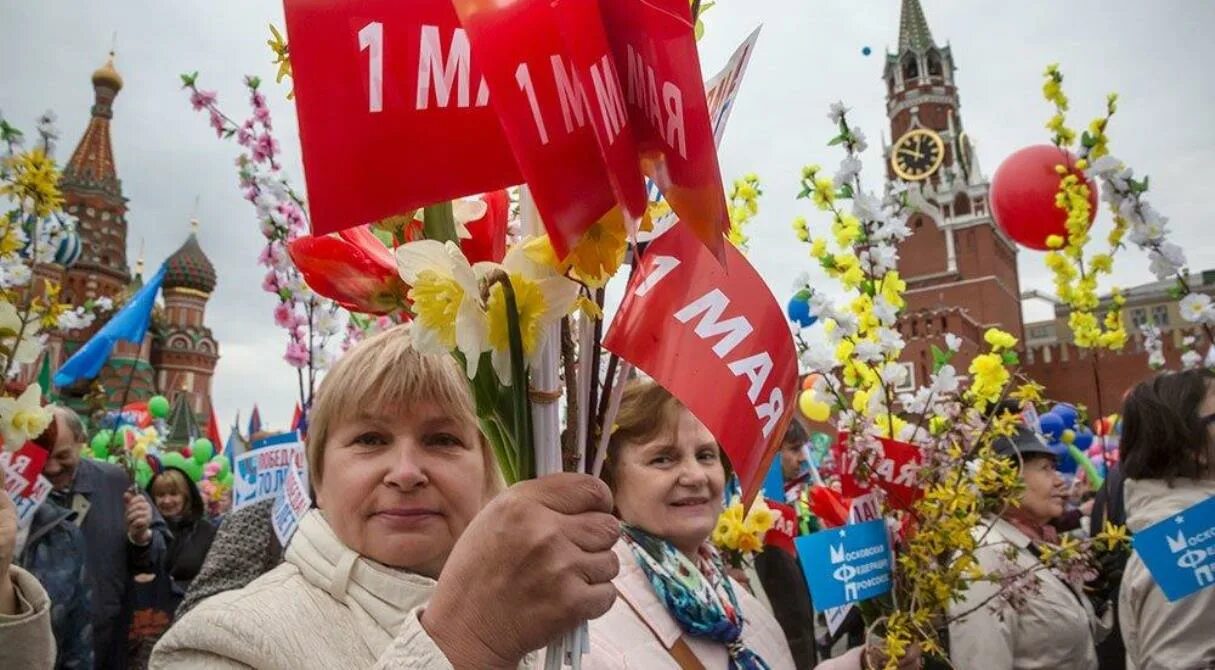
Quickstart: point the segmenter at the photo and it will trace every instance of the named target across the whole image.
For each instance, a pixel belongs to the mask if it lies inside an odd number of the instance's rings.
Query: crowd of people
[[[43,473],[55,488],[30,525],[18,530],[13,502],[0,492],[0,668],[60,668],[490,668],[545,667],[544,646],[588,620],[587,668],[860,669],[884,667],[887,659],[857,619],[830,635],[812,604],[797,558],[771,547],[756,557],[757,580],[730,571],[709,539],[720,515],[730,469],[711,433],[681,403],[653,382],[635,380],[624,393],[601,478],[561,473],[506,487],[480,428],[464,374],[451,358],[419,354],[411,345],[408,325],[369,338],[344,355],[325,378],[313,404],[306,444],[308,477],[315,503],[284,548],[272,529],[270,500],[230,512],[218,523],[206,517],[199,492],[185,473],[168,467],[139,492],[121,467],[80,457],[88,436],[80,418],[62,406],[38,443],[49,452]],[[1137,531],[1215,494],[1215,374],[1191,371],[1163,374],[1138,385],[1125,401],[1121,463],[1094,500],[1071,498],[1050,449],[1028,428],[996,441],[995,452],[1017,463],[1023,486],[1020,503],[985,521],[978,558],[984,569],[1006,560],[1030,570],[1061,536],[1115,522]],[[983,604],[993,595],[978,586],[955,605],[947,636],[949,658],[958,669],[1072,668],[1086,670],[1215,667],[1215,588],[1169,603],[1137,554],[1104,555],[1083,590],[1047,573],[1017,608],[996,612]],[[805,500],[807,431],[794,423],[781,454],[787,501]],[[797,505],[803,534],[819,527],[804,505]],[[921,667],[927,659],[914,647],[898,667]]]

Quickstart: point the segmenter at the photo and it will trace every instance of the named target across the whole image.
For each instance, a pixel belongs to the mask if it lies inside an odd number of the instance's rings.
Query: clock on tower
[[[940,135],[928,129],[918,128],[907,132],[894,143],[891,152],[891,168],[897,176],[908,181],[924,180],[934,174],[941,165],[945,154],[944,143]]]

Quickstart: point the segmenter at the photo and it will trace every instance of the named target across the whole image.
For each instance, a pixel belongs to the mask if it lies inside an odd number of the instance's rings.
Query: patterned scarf
[[[629,525],[624,525],[623,536],[659,598],[684,632],[690,635],[719,642],[726,646],[730,659],[729,670],[769,670],[768,664],[742,643],[743,619],[734,589],[725,572],[724,565],[718,553],[709,545],[702,545],[696,565],[668,542]]]

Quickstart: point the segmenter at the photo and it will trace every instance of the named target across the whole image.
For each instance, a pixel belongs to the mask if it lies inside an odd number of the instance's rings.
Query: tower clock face
[[[892,168],[896,175],[907,181],[915,181],[927,179],[940,167],[944,157],[944,143],[940,136],[931,130],[923,129],[915,129],[906,133],[896,141],[892,149],[891,158]]]

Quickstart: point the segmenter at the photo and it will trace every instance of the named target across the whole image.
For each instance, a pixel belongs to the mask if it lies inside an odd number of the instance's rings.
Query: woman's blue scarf
[[[767,663],[742,643],[742,632],[744,621],[732,583],[727,576],[720,555],[709,544],[701,547],[698,566],[667,541],[625,524],[623,536],[655,592],[684,632],[690,635],[719,642],[726,646],[730,659],[729,670],[769,670]]]

